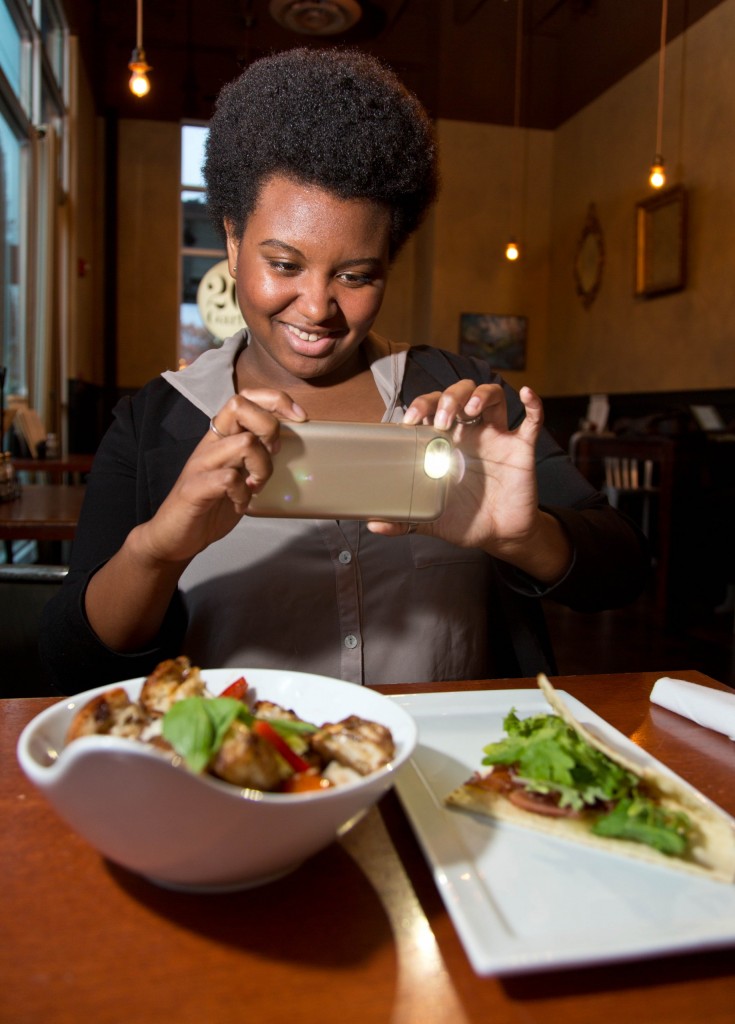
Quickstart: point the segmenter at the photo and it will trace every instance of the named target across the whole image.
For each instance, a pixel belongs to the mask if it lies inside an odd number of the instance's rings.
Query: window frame
[[[0,113],[20,147],[20,172],[17,186],[18,232],[17,274],[20,285],[15,313],[19,338],[24,339],[21,354],[23,373],[18,379],[17,398],[40,411],[48,429],[61,433],[60,412],[62,373],[67,330],[63,286],[68,274],[68,246],[59,211],[68,192],[71,141],[69,133],[69,32],[63,12],[57,0],[0,0],[18,30],[21,42],[19,89],[14,87],[0,66]],[[53,67],[45,47],[40,18],[42,9],[48,11],[59,35],[59,69]],[[50,165],[56,177],[52,187],[42,188],[43,168]],[[17,341],[4,333],[0,361],[5,362],[6,345]],[[59,143],[42,143],[50,125]],[[13,283],[7,278],[0,283],[4,291]],[[49,306],[49,295],[61,296]],[[48,154],[53,150],[53,159],[49,165]],[[43,113],[50,114],[44,124]]]
[[[181,123],[181,131],[180,135],[181,151],[179,182],[179,209],[180,213],[179,234],[179,257],[178,261],[179,283],[178,289],[179,299],[179,319],[177,335],[177,352],[179,367],[185,366],[198,352],[192,352],[186,344],[184,331],[186,326],[183,313],[185,305],[191,305],[184,302],[186,259],[191,258],[212,259],[211,267],[226,258],[226,247],[189,246],[184,244],[184,233],[185,213],[184,196],[188,193],[197,193],[206,196],[206,186],[200,181],[193,183],[184,181],[183,157],[184,153],[184,133],[187,128],[201,128],[205,130],[209,127],[206,122],[196,121],[186,121]],[[200,323],[194,325],[197,330],[205,332],[209,340],[207,348],[217,347],[222,343],[207,328],[199,314]]]

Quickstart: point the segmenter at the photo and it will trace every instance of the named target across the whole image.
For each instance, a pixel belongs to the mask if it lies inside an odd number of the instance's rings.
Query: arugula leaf
[[[686,814],[668,810],[639,795],[631,799],[621,800],[611,812],[599,818],[591,827],[591,831],[597,835],[615,838],[623,838],[646,844],[669,856],[682,856],[686,853],[693,826]]]
[[[528,790],[541,793],[556,792],[559,796],[560,806],[580,810],[601,801],[617,800],[631,793],[638,782],[636,776],[590,745],[557,715],[541,714],[520,720],[513,709],[503,722],[508,737],[483,748],[485,754],[482,763],[488,765],[500,764],[513,765]]]
[[[504,720],[507,737],[483,748],[485,754],[482,763],[488,765],[513,765],[526,789],[533,792],[558,794],[560,806],[580,811],[593,809],[596,804],[614,805],[614,809],[599,815],[589,828],[593,833],[611,838],[624,838],[645,844],[667,855],[685,856],[694,827],[686,814],[661,807],[643,793],[638,777],[589,744],[557,715],[542,714],[520,720],[513,709]]]

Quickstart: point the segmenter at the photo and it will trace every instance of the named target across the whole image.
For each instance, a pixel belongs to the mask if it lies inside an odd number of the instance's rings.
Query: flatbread
[[[551,817],[527,811],[511,803],[504,795],[473,784],[472,778],[445,797],[446,805],[525,827],[554,836],[654,864],[726,882],[735,882],[735,823],[731,817],[702,795],[660,771],[649,767],[642,767],[598,737],[576,720],[546,677],[538,676],[539,686],[554,712],[558,715],[590,744],[615,762],[638,776],[652,795],[656,796],[665,808],[686,812],[695,829],[692,844],[686,858],[666,855],[644,844],[629,840],[599,836],[589,831],[589,823],[583,818]]]

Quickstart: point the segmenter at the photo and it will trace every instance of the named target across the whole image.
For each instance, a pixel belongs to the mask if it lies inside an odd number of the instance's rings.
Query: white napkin
[[[729,693],[689,682],[663,676],[655,682],[650,695],[650,700],[669,710],[685,717],[704,727],[723,733],[731,739],[735,739],[735,693]]]

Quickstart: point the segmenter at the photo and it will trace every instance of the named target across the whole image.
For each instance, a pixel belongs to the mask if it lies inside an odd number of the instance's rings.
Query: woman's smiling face
[[[304,380],[326,377],[347,366],[374,322],[382,302],[389,264],[390,213],[386,207],[366,199],[344,200],[325,190],[278,174],[265,182],[239,242],[229,233],[227,246],[230,268],[236,278],[239,305],[252,336],[246,360],[276,386],[286,387],[293,378]]]

